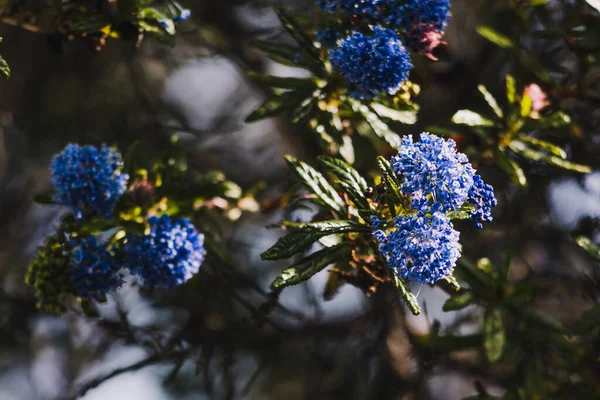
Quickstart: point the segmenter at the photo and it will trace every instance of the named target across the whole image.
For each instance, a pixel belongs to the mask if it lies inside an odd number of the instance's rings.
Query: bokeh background
[[[0,400],[72,399],[83,393],[84,400],[251,399],[460,399],[477,393],[474,381],[484,382],[490,394],[502,395],[502,386],[474,367],[477,354],[462,354],[443,358],[418,352],[406,332],[450,331],[460,324],[460,334],[478,331],[481,311],[474,306],[453,314],[440,310],[448,295],[430,287],[413,288],[427,312],[418,317],[407,317],[395,294],[384,290],[368,298],[360,291],[347,285],[333,301],[323,301],[326,271],[305,284],[285,290],[279,301],[286,309],[277,308],[272,315],[275,326],[261,327],[252,320],[247,308],[264,304],[269,283],[281,269],[281,264],[261,262],[259,254],[272,244],[281,232],[265,228],[282,220],[281,210],[248,214],[224,230],[229,247],[246,278],[235,287],[217,280],[210,281],[192,304],[181,305],[176,300],[147,298],[134,287],[122,290],[100,309],[104,323],[70,313],[60,316],[36,312],[31,290],[23,283],[26,267],[40,242],[53,231],[64,209],[32,203],[32,195],[49,187],[48,161],[69,142],[117,144],[122,150],[138,139],[150,148],[160,146],[175,132],[187,151],[190,168],[200,171],[219,170],[246,189],[263,182],[262,199],[279,194],[291,184],[283,158],[286,153],[310,161],[319,151],[306,137],[306,128],[292,125],[284,116],[246,125],[243,119],[266,98],[267,90],[248,79],[244,71],[251,69],[282,76],[306,76],[306,71],[278,65],[247,45],[251,38],[286,40],[271,5],[282,5],[307,18],[315,18],[312,1],[194,0],[191,4],[193,22],[178,32],[175,48],[168,48],[149,38],[136,50],[130,43],[112,40],[99,52],[92,51],[81,41],[68,42],[62,54],[55,54],[45,35],[6,25],[0,26],[1,52],[14,70],[11,79],[0,81]],[[476,25],[490,24],[507,33],[522,31],[521,43],[562,67],[556,80],[582,79],[587,95],[581,98],[566,98],[562,104],[586,129],[586,138],[567,149],[574,160],[599,167],[599,70],[585,68],[561,40],[542,38],[526,33],[536,28],[562,25],[567,1],[549,1],[543,19],[531,18],[529,28],[513,18],[511,2],[496,0],[452,0],[452,18],[438,62],[421,65],[413,79],[421,85],[419,123],[396,128],[399,134],[416,134],[428,126],[447,122],[456,110],[481,106],[476,97],[478,83],[485,83],[493,92],[502,93],[505,73],[515,73],[514,63],[506,53],[476,33]],[[463,236],[464,251],[472,257],[497,255],[503,247],[514,251],[511,279],[517,281],[532,273],[551,282],[580,282],[590,277],[590,261],[569,242],[569,234],[578,229],[600,241],[597,220],[600,216],[600,174],[581,176],[535,165],[526,167],[532,181],[527,188],[516,188],[499,169],[482,165],[487,180],[495,186],[500,203],[495,222],[483,232],[467,229]],[[537,306],[562,321],[574,320],[591,300],[578,291],[555,284]],[[157,346],[167,343],[191,323],[198,326],[186,340],[195,345],[186,359],[153,357]],[[125,320],[131,331],[125,337],[113,327]],[[517,76],[524,82],[533,77],[525,73]]]

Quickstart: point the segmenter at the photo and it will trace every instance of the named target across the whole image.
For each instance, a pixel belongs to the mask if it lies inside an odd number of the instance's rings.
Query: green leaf
[[[561,111],[558,111],[542,118],[538,120],[531,120],[527,123],[537,129],[552,128],[556,128],[572,124],[572,118],[567,114]]]
[[[342,258],[349,255],[349,244],[346,242],[331,247],[327,247],[314,253],[297,263],[283,271],[271,284],[271,289],[276,290],[286,288],[284,287],[295,285],[307,280],[317,273],[321,271],[328,266],[338,261]]]
[[[150,32],[156,34],[159,38],[167,41],[171,41],[170,37],[175,34],[175,26],[172,20],[163,13],[155,8],[147,7],[140,10],[137,15],[138,19],[136,22],[144,31]]]
[[[484,337],[484,346],[488,361],[491,362],[495,362],[499,360],[503,354],[505,343],[505,335],[502,317],[502,313],[500,309],[496,308],[497,309],[488,310],[485,316],[483,331]]]
[[[377,156],[377,163],[382,174],[382,179],[386,186],[387,191],[386,193],[391,201],[398,206],[402,205],[404,202],[404,198],[401,193],[400,183],[399,182],[397,176],[394,172],[392,167],[388,160],[381,156]]]
[[[316,70],[321,70],[325,67],[319,56],[319,54],[313,43],[312,39],[305,34],[301,25],[296,20],[296,19],[285,10],[281,8],[276,8],[275,12],[280,20],[284,28],[300,45],[303,51],[302,53],[307,55],[309,57],[313,67],[314,67],[313,71],[317,72]]]
[[[575,239],[576,243],[591,256],[597,260],[600,261],[600,248],[594,244],[590,238],[584,236],[580,236]]]
[[[458,282],[458,281],[454,275],[446,275],[445,277],[444,275],[443,281],[448,285],[454,290],[457,292],[460,290],[460,286]]]
[[[262,51],[272,60],[278,63],[289,66],[298,67],[299,64],[297,58],[298,50],[297,48],[286,44],[269,42],[258,40],[251,40],[248,45]]]
[[[404,124],[411,125],[415,124],[418,119],[417,114],[418,110],[396,110],[386,106],[380,103],[372,102],[370,105],[373,110],[381,117],[390,119]]]
[[[314,223],[299,223],[285,222],[285,225],[295,230],[282,237],[269,249],[261,254],[262,260],[276,260],[289,258],[293,255],[309,248],[315,242],[321,238],[329,235],[353,232],[370,232],[370,227],[351,221],[333,220]]]
[[[443,305],[443,311],[455,311],[463,309],[472,304],[474,300],[473,291],[466,291],[462,293],[455,296],[451,296]]]
[[[520,155],[531,160],[544,162],[564,169],[582,173],[591,173],[591,168],[587,166],[570,162],[554,155],[534,150],[526,146],[524,143],[514,139],[509,146],[511,150]]]
[[[531,97],[527,94],[525,94],[522,98],[520,105],[520,113],[521,117],[526,117],[531,114],[533,103]]]
[[[487,103],[495,114],[501,119],[502,119],[504,115],[502,110],[499,106],[496,100],[493,96],[487,89],[484,85],[480,84],[479,86],[478,84],[478,89],[484,97]]]
[[[492,42],[500,47],[505,48],[516,48],[515,44],[510,38],[499,33],[491,27],[487,26],[480,25],[476,29],[479,34],[488,40]]]
[[[346,205],[342,198],[338,194],[336,190],[331,186],[324,176],[309,165],[290,156],[286,156],[285,159],[290,168],[310,191],[318,197],[320,203],[328,207],[340,215],[344,215],[346,212]]]
[[[510,104],[511,104],[515,103],[516,99],[516,90],[517,92],[516,82],[515,78],[511,75],[507,74],[506,77],[506,89],[507,99]]]
[[[494,154],[494,157],[499,167],[501,167],[509,176],[512,181],[522,186],[527,186],[527,180],[524,172],[518,164],[514,161],[509,158],[504,152],[499,149],[497,149]]]
[[[410,310],[413,315],[418,315],[421,313],[421,309],[417,299],[415,295],[411,293],[405,282],[398,276],[394,275],[393,280],[396,288],[407,306]]]
[[[400,144],[400,136],[391,130],[387,124],[379,118],[379,116],[367,106],[358,101],[353,99],[349,99],[352,109],[363,116],[367,124],[369,125],[376,136],[384,140],[388,145],[394,149],[397,149]]]
[[[326,156],[319,156],[318,159],[325,167],[341,181],[349,184],[359,191],[364,192],[368,187],[368,185],[364,178],[349,164],[339,159]]]
[[[471,216],[470,212],[472,209],[472,207],[469,207],[469,209],[462,209],[455,211],[448,212],[447,217],[451,220],[467,220],[471,218]]]
[[[362,218],[366,221],[369,219],[372,212],[371,207],[363,192],[368,188],[367,183],[361,175],[351,166],[345,162],[339,159],[325,156],[321,156],[317,158],[327,169],[339,179],[339,184],[348,195],[350,199],[354,204]]]
[[[46,191],[45,191],[34,196],[33,199],[36,203],[41,204],[48,205],[52,205],[56,204],[53,199],[54,193],[55,193],[54,189],[50,189]]]
[[[11,75],[11,70],[8,64],[5,59],[1,56],[0,57],[0,73],[1,73],[7,78],[9,78]]]
[[[452,122],[456,124],[469,126],[476,127],[490,127],[495,125],[494,122],[473,111],[469,110],[459,110],[452,118]]]
[[[288,91],[281,94],[274,94],[247,117],[245,121],[249,123],[275,116],[284,112],[300,104],[306,95],[301,94],[296,91]]]
[[[519,136],[519,141],[526,143],[539,148],[557,156],[563,159],[567,158],[566,152],[560,147],[548,142],[539,139],[526,136],[522,135],[523,136]]]
[[[292,89],[317,90],[317,85],[313,78],[305,78],[283,77],[274,76],[262,74],[254,71],[248,71],[247,73],[248,77],[258,82],[266,85],[272,88]]]

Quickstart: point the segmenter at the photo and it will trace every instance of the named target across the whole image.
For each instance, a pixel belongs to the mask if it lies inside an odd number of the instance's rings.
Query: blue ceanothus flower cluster
[[[126,269],[142,278],[144,286],[170,288],[184,283],[197,273],[205,257],[204,236],[186,219],[172,219],[167,215],[149,218],[149,233],[141,237],[128,234],[122,255],[117,247],[98,242],[93,236],[74,243],[74,249],[71,256],[72,264],[70,279],[76,293],[83,298],[100,298],[111,290],[118,289],[123,283],[122,270]],[[69,207],[77,219],[92,217],[112,218],[116,203],[127,189],[128,176],[121,172],[123,165],[122,157],[117,151],[103,144],[99,149],[93,146],[81,147],[75,144],[69,144],[63,151],[54,157],[51,166],[51,180],[55,190],[54,200],[59,204]]]
[[[71,209],[74,215],[78,219],[89,216],[98,216],[110,218],[114,207],[119,198],[127,189],[128,174],[121,173],[123,162],[121,155],[113,149],[105,145],[99,149],[93,146],[87,146],[81,147],[75,144],[68,144],[64,150],[53,158],[50,169],[51,181],[55,189],[54,200],[57,204],[63,205]]]
[[[331,26],[317,32],[317,39],[323,46],[334,47],[329,53],[332,65],[346,80],[351,90],[350,96],[363,100],[376,97],[382,93],[395,94],[407,78],[413,67],[407,49],[425,54],[434,59],[431,53],[440,43],[445,29],[450,17],[450,4],[448,0],[316,0],[317,4],[326,11],[332,13],[338,10],[351,16],[352,26],[359,26],[362,20],[366,23],[370,32],[363,33],[353,29],[343,40],[339,40]]]
[[[375,238],[380,244],[380,250],[390,268],[404,279],[424,283],[434,283],[452,272],[460,254],[459,234],[448,217],[448,212],[460,210],[465,204],[470,205],[470,213],[478,228],[482,228],[482,222],[492,222],[491,210],[497,203],[491,186],[486,184],[475,171],[464,154],[457,152],[454,141],[450,139],[446,140],[428,133],[421,133],[419,142],[414,142],[411,136],[403,137],[397,156],[392,158],[392,168],[399,177],[403,194],[411,200],[412,210],[389,221],[383,221],[373,216],[372,223]]]
[[[206,254],[204,246],[204,235],[200,234],[188,219],[172,219],[166,215],[159,217],[154,216],[149,219],[150,231],[147,235],[140,237],[134,236],[128,239],[125,248],[125,253],[128,267],[132,273],[138,275],[142,278],[144,286],[151,287],[171,288],[186,282],[198,272]]]

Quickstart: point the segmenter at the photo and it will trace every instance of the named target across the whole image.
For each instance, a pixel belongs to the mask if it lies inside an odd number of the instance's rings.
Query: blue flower
[[[335,46],[337,41],[339,37],[339,32],[335,26],[329,26],[321,30],[316,31],[315,34],[316,40],[324,47],[331,47]]]
[[[494,191],[492,186],[485,183],[479,175],[474,175],[474,183],[469,192],[468,201],[474,206],[474,210],[470,213],[478,228],[483,228],[482,222],[492,222],[493,219],[491,213],[491,209],[497,206],[497,201],[494,195]]]
[[[394,6],[390,7],[386,21],[390,27],[402,30],[406,32],[411,31],[415,26],[428,25],[439,31],[443,32],[450,18],[450,12],[451,6],[449,0],[396,0]]]
[[[81,147],[75,144],[68,144],[64,150],[53,158],[51,165],[51,181],[55,189],[54,202],[71,208],[76,218],[81,218],[85,216],[100,216],[109,218],[116,203],[120,196],[125,192],[128,175],[120,172],[123,162],[120,153],[104,145],[99,149],[93,146],[87,146]]]
[[[350,13],[355,16],[364,16],[372,18],[376,18],[381,12],[381,7],[389,0],[316,0],[316,3],[327,12],[335,12],[339,6],[339,8]]]
[[[451,139],[446,140],[428,133],[422,133],[418,142],[414,143],[411,136],[403,136],[398,155],[392,158],[392,166],[395,173],[401,175],[403,192],[411,196],[412,200],[412,205],[415,210],[426,210],[430,208],[434,211],[444,212],[459,209],[467,199],[474,180],[474,171],[465,154],[456,151],[455,142]]]
[[[104,244],[98,244],[94,237],[90,237],[89,239],[83,240],[79,247],[73,251],[72,259],[74,264],[71,270],[70,278],[76,293],[80,296],[86,298],[100,298],[105,295],[109,291],[119,288],[123,282],[122,276],[118,273],[120,266],[115,262],[115,258]]]
[[[204,235],[200,234],[188,219],[171,219],[166,214],[159,218],[155,216],[149,219],[150,232],[142,237],[133,236],[128,238],[125,248],[125,252],[127,260],[127,265],[131,272],[138,275],[142,278],[144,286],[151,288],[155,287],[170,288],[184,283],[193,277],[198,271],[206,254],[204,246]]]
[[[399,276],[406,280],[433,284],[445,276],[451,274],[460,255],[459,232],[453,229],[452,223],[443,214],[435,212],[430,215],[419,213],[398,217],[389,222],[387,228],[383,227],[383,222],[375,219],[372,224],[373,228],[384,228],[373,231],[374,238],[381,244],[379,248],[388,266]]]
[[[392,30],[379,28],[375,28],[371,37],[358,32],[354,31],[335,48],[329,54],[332,65],[346,80],[351,91],[351,96],[360,99],[364,99],[376,97],[382,93],[395,94],[403,82],[407,79],[412,66],[409,54],[402,44],[399,36]]]
[[[191,16],[191,11],[188,9],[181,9],[179,15],[175,15],[172,20],[176,23],[181,23],[187,21]]]

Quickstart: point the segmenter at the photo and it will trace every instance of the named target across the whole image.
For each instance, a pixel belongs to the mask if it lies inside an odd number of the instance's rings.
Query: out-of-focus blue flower
[[[81,218],[85,216],[100,216],[109,218],[118,199],[125,191],[128,175],[121,173],[123,163],[120,153],[104,145],[99,149],[93,146],[87,146],[81,147],[75,144],[68,144],[64,150],[53,158],[50,169],[51,175],[51,181],[55,189],[54,202],[71,208],[76,218]]]
[[[159,218],[155,216],[149,219],[150,233],[142,237],[133,236],[128,238],[125,248],[128,267],[132,273],[140,276],[145,287],[171,288],[184,283],[193,277],[198,271],[206,254],[204,246],[204,235],[200,234],[188,219],[171,219],[166,214]]]
[[[484,182],[480,176],[476,174],[474,177],[474,183],[469,192],[468,201],[474,206],[474,210],[470,213],[478,228],[483,228],[482,222],[492,222],[493,219],[491,213],[491,209],[497,206],[497,201],[494,195],[494,191],[492,186]]]
[[[380,244],[379,248],[388,266],[399,276],[406,280],[424,283],[434,283],[452,272],[460,255],[459,233],[453,227],[452,222],[442,214],[435,212],[429,215],[420,212],[409,215],[398,217],[389,222],[383,222],[376,218],[372,219],[372,225],[375,230],[373,234],[375,238]]]
[[[390,0],[316,0],[316,3],[327,12],[335,12],[339,6],[339,8],[350,13],[355,16],[364,16],[374,18],[378,16],[381,11],[381,7]]]
[[[395,5],[389,8],[387,12],[386,22],[391,28],[403,31],[406,46],[416,52],[430,53],[440,42],[447,24],[450,18],[450,2],[447,0],[395,0]]]
[[[191,11],[188,9],[181,9],[179,15],[175,15],[172,20],[176,23],[181,23],[187,21],[191,16]]]
[[[123,281],[122,277],[119,273],[120,267],[115,261],[116,260],[104,244],[98,244],[94,236],[82,241],[82,243],[73,252],[72,258],[73,264],[70,275],[71,281],[76,292],[80,296],[86,298],[100,298],[105,295],[108,291],[116,289],[122,285]]]
[[[339,32],[335,26],[329,26],[315,32],[316,40],[324,47],[331,47],[335,46],[337,41],[339,37]]]
[[[409,53],[403,46],[399,36],[392,30],[379,28],[375,28],[371,37],[358,32],[354,31],[335,48],[329,54],[332,65],[346,80],[350,89],[351,96],[360,99],[364,99],[376,97],[382,93],[395,94],[403,82],[407,79],[412,66]]]
[[[456,151],[455,142],[451,139],[446,140],[428,133],[422,133],[418,142],[413,142],[412,136],[403,136],[398,155],[392,158],[392,165],[394,172],[402,176],[402,190],[411,196],[413,209],[424,210],[430,208],[434,211],[446,212],[452,210],[458,210],[466,201],[473,183],[474,170],[464,154]]]
[[[450,18],[450,12],[451,6],[449,0],[395,0],[395,5],[389,7],[386,20],[390,27],[408,32],[416,26],[423,25],[430,25],[435,29],[443,32]]]

